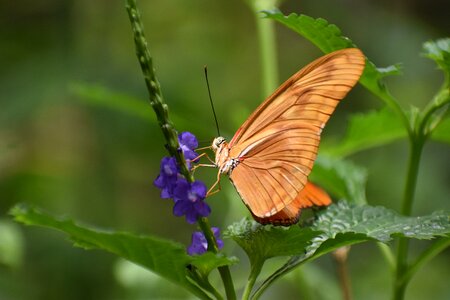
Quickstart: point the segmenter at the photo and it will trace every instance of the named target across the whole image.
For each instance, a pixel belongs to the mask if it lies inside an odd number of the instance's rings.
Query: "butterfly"
[[[330,53],[317,59],[293,75],[285,82],[255,110],[237,131],[229,143],[222,137],[215,138],[211,146],[215,154],[214,165],[219,169],[217,181],[210,190],[218,183],[222,174],[227,174],[238,193],[256,221],[262,224],[268,224],[288,226],[297,223],[302,209],[313,206],[325,206],[331,203],[330,196],[320,188],[307,180],[317,155],[322,130],[337,105],[358,81],[365,66],[365,57],[359,49],[349,48]]]

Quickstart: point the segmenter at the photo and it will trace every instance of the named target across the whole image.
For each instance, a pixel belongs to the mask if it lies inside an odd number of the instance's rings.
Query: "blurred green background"
[[[130,28],[123,1],[91,1],[21,0],[0,2],[0,96],[0,299],[164,299],[189,297],[179,289],[147,272],[103,252],[74,249],[61,233],[39,228],[28,228],[15,224],[6,213],[16,202],[26,202],[98,227],[157,235],[188,244],[196,225],[188,226],[183,219],[172,217],[171,202],[159,199],[159,192],[152,184],[159,171],[159,161],[165,154],[164,141],[147,100],[147,94],[136,58]],[[229,138],[250,113],[267,95],[261,95],[259,53],[254,17],[243,0],[214,1],[198,0],[168,0],[164,1],[139,1],[151,50],[165,97],[178,130],[194,132],[204,146],[209,145],[216,133],[207,95],[203,66],[208,64],[211,87],[222,134]],[[280,8],[285,13],[295,12],[323,18],[337,25],[380,67],[403,62],[404,75],[389,79],[389,86],[405,107],[410,104],[423,107],[442,83],[442,75],[431,61],[420,56],[422,42],[450,35],[450,2],[446,0],[425,1],[311,0],[296,1],[286,0]],[[398,209],[403,188],[406,163],[407,143],[403,141],[354,155],[352,159],[369,170],[368,197],[370,204]],[[438,209],[450,209],[450,154],[446,145],[431,142],[426,146],[421,166],[414,215],[427,214]],[[349,259],[354,299],[385,299],[390,296],[391,272],[373,243],[354,246]],[[311,286],[311,294],[303,299],[340,299],[335,268],[331,257],[325,257],[275,284],[266,294],[265,299],[281,298],[296,299],[305,292],[296,279],[302,275]],[[420,271],[409,286],[406,299],[450,299],[450,253],[448,249]],[[277,26],[277,43],[280,78],[284,79],[323,53],[288,29]],[[344,132],[349,114],[381,107],[381,103],[361,87],[356,87],[338,109],[324,132],[324,143],[337,142]],[[208,201],[213,209],[211,223],[222,228],[248,214],[227,180],[223,180],[224,190]],[[248,272],[246,258],[230,241],[226,241],[226,251],[241,258],[242,263],[231,269],[240,287]],[[215,170],[199,170],[196,177],[210,184],[215,180]],[[114,108],[114,103],[123,100],[137,101],[136,107]],[[412,252],[425,247],[427,242],[413,242]],[[106,104],[100,105],[93,98],[104,100]]]

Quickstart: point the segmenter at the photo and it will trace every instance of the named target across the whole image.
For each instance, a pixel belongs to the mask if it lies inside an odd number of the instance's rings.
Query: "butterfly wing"
[[[307,179],[317,154],[322,129],[339,102],[350,90],[356,83],[361,75],[365,64],[365,58],[360,50],[352,48],[337,51],[324,56],[311,63],[295,74],[282,85],[267,99],[261,104],[240,128],[230,142],[230,157],[239,159],[239,163],[232,173],[230,177],[238,192],[255,217],[262,219],[268,218],[274,222],[274,216],[284,209],[291,210],[295,207],[299,209],[316,203],[310,200],[310,204],[298,197],[307,184]]]
[[[259,218],[253,214],[254,219],[262,224],[270,224],[288,226],[294,224],[298,222],[299,216],[301,209],[313,206],[326,206],[331,204],[331,199],[327,193],[315,185],[308,181],[307,183],[297,196],[296,199],[280,211],[273,215],[269,217],[265,218]]]

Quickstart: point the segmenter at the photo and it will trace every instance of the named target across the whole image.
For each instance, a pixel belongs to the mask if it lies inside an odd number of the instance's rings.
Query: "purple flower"
[[[179,175],[178,174],[178,170],[176,160],[174,157],[165,157],[161,160],[160,169],[160,173],[158,177],[154,181],[154,185],[160,189],[161,191],[160,197],[164,199],[171,198],[173,197],[173,191],[176,186]]]
[[[183,132],[178,135],[178,139],[180,146],[181,149],[184,155],[185,159],[191,161],[197,157],[198,157],[198,154],[194,151],[198,146],[198,142],[196,138],[192,133],[188,132]]]
[[[197,231],[192,234],[192,239],[191,244],[188,248],[187,251],[189,255],[199,255],[204,253],[207,251],[208,245],[205,237],[203,233],[204,232],[202,232]],[[223,242],[220,238],[220,232],[219,228],[215,227],[211,227],[214,235],[216,239],[218,248],[221,249],[223,246]]]
[[[173,214],[176,216],[180,216],[185,215],[187,222],[191,224],[196,222],[199,217],[205,217],[209,215],[211,211],[210,207],[203,201],[206,196],[207,189],[204,183],[197,181],[190,183],[184,178],[180,178],[177,182],[177,184],[173,191],[173,196],[175,203],[173,210]]]

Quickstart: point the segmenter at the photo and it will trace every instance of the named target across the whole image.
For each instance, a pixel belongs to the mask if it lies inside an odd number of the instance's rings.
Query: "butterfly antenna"
[[[215,110],[212,99],[209,82],[208,78],[208,74],[207,67],[205,64],[204,68],[205,76],[208,92],[209,98],[213,113],[216,126],[218,136],[221,136],[220,133],[217,117],[215,111]]]

